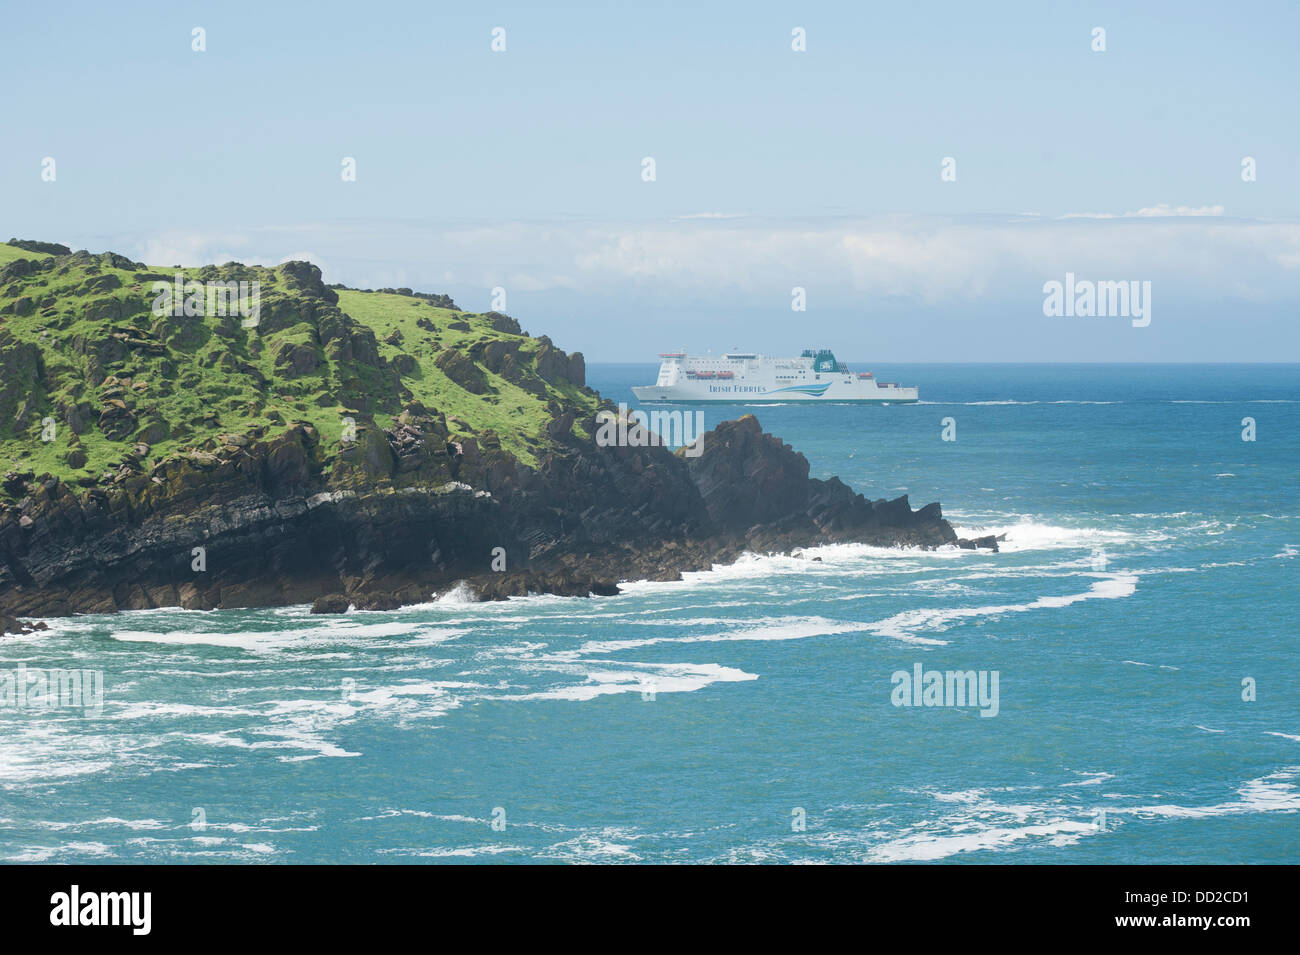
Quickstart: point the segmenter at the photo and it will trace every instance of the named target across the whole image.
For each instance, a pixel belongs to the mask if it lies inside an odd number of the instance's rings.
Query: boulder
[[[486,377],[481,369],[465,354],[455,349],[446,349],[439,354],[435,363],[445,376],[462,388],[474,394],[486,394],[490,389]]]
[[[490,326],[495,331],[516,335],[520,335],[522,331],[519,322],[510,316],[494,311],[485,312],[485,317],[489,320]]]
[[[313,603],[310,612],[314,614],[342,614],[347,612],[351,604],[350,600],[346,595],[334,593],[318,597]]]
[[[281,342],[275,352],[275,363],[277,372],[289,378],[298,378],[314,373],[319,366],[319,358],[317,350],[313,345],[288,342]]]

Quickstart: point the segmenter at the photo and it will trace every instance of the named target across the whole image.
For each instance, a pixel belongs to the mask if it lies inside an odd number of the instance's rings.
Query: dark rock
[[[301,291],[313,297],[319,298],[332,306],[338,303],[338,292],[322,283],[320,267],[306,261],[291,261],[279,265],[278,270],[285,279],[287,288]]]
[[[580,352],[572,352],[569,357],[568,368],[565,375],[569,381],[578,386],[585,386],[586,382],[585,376],[586,372],[584,355]]]
[[[289,378],[297,378],[314,373],[319,366],[320,362],[317,349],[313,345],[288,342],[281,342],[275,351],[275,363],[277,372]]]
[[[372,593],[370,594],[355,595],[354,602],[356,609],[368,611],[387,611],[399,608],[403,603],[402,599],[395,593]]]
[[[566,380],[569,373],[570,365],[569,357],[563,352],[554,347],[544,335],[541,339],[543,347],[538,351],[535,361],[535,367],[538,377],[550,384],[554,384],[561,380]]]
[[[35,632],[49,630],[48,626],[43,620],[33,624],[23,621],[11,616],[0,614],[0,635],[10,634],[23,635]]]
[[[14,247],[33,252],[55,255],[69,255],[73,252],[68,246],[56,243],[43,242],[34,240],[20,240],[12,237],[7,244]]]
[[[465,354],[457,350],[447,349],[440,353],[435,363],[440,370],[452,381],[467,391],[476,394],[484,394],[490,390],[486,377],[481,369]]]
[[[167,440],[171,432],[170,426],[165,421],[153,421],[143,427],[136,435],[137,440],[149,445],[157,444]]]
[[[485,317],[489,320],[491,328],[496,331],[516,335],[520,335],[522,330],[518,321],[507,315],[494,311],[485,312]]]
[[[119,399],[111,399],[98,418],[98,427],[105,437],[113,441],[122,441],[134,435],[137,429],[137,421],[130,409]]]
[[[341,614],[346,613],[351,605],[350,599],[342,594],[328,594],[319,597],[313,602],[310,613],[315,614]]]

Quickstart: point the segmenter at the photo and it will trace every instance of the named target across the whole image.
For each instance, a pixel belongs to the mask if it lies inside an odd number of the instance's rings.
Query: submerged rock
[[[48,625],[43,621],[28,623],[6,615],[0,614],[0,636],[8,634],[23,635],[41,631],[45,631],[49,629]]]

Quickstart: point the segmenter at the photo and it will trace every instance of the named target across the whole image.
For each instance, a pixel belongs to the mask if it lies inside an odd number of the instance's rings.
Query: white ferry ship
[[[797,358],[769,358],[759,354],[736,353],[720,356],[689,356],[684,352],[660,354],[661,363],[656,384],[632,388],[638,400],[645,402],[780,402],[793,401],[854,402],[885,404],[918,402],[918,388],[877,380],[871,372],[853,372],[837,361],[831,351],[808,349]]]

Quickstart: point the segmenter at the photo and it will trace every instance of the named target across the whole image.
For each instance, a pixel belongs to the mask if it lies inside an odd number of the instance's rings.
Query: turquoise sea
[[[913,551],[834,545],[791,557],[756,556],[673,583],[631,583],[613,599],[534,597],[489,604],[465,603],[458,588],[403,611],[312,618],[304,607],[256,611],[150,611],[52,620],[50,634],[0,640],[0,672],[25,667],[103,672],[103,712],[10,705],[0,709],[0,859],[10,862],[638,862],[1235,863],[1300,861],[1300,671],[1295,605],[1300,552],[1300,365],[897,365],[870,367],[881,377],[921,387],[920,405],[704,408],[706,426],[748,410],[809,458],[815,476],[837,475],[867,496],[938,500],[961,533],[1006,533],[1003,552]],[[893,673],[936,670],[998,674],[997,715],[969,706],[895,706]],[[653,365],[592,366],[588,377],[608,397],[633,403],[629,386],[653,380]],[[941,441],[944,417],[955,419],[956,441]],[[1243,418],[1255,420],[1255,441],[1243,441]]]

